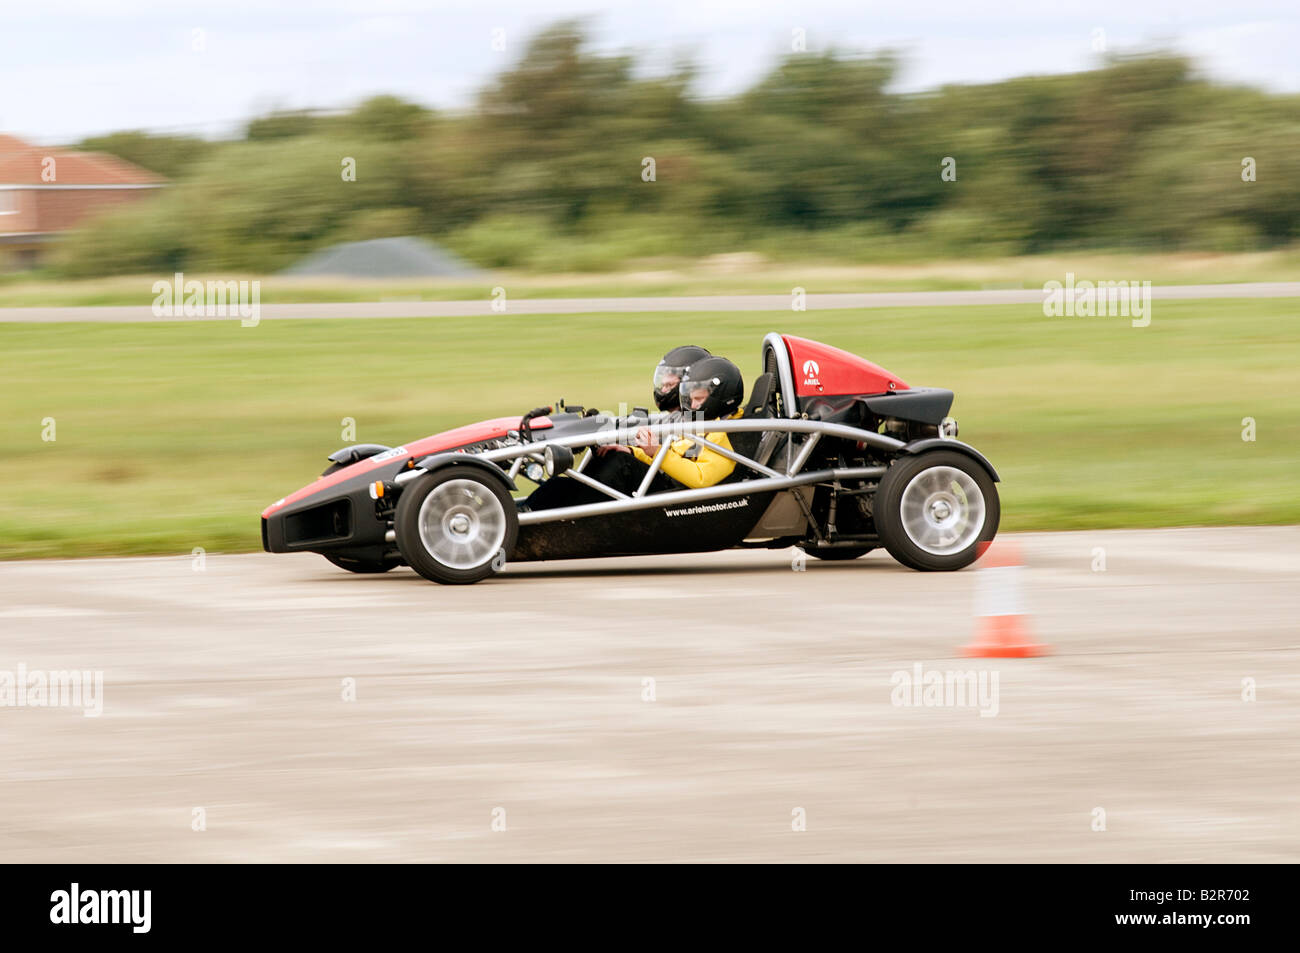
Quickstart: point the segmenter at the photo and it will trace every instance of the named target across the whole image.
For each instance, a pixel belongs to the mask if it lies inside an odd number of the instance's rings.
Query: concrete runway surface
[[[503,576],[472,587],[436,587],[403,568],[383,577],[350,576],[313,556],[211,555],[197,572],[191,556],[0,563],[0,670],[103,670],[102,716],[62,707],[0,707],[0,859],[7,863],[201,861],[994,861],[1295,862],[1300,859],[1300,774],[1295,744],[1300,712],[1300,526],[1024,534],[1023,598],[1033,633],[1056,651],[1040,659],[960,659],[956,649],[971,638],[975,592],[990,571],[914,574],[878,551],[854,563],[817,562],[792,572],[791,550],[508,566]],[[896,707],[892,675],[923,669],[998,672],[998,714],[982,718],[975,707]],[[356,679],[356,701],[342,700],[344,678]],[[1243,700],[1243,679],[1255,679],[1256,701]],[[206,830],[192,830],[195,808],[203,808]],[[1093,831],[1096,808],[1105,810],[1105,831]],[[791,830],[800,808],[807,830]]]
[[[565,314],[625,312],[670,312],[791,311],[790,294],[762,295],[712,295],[649,297],[508,299],[506,314]],[[490,295],[477,300],[267,304],[260,307],[259,320],[296,319],[457,317],[494,314]],[[992,289],[956,291],[807,294],[805,301],[808,311],[885,307],[921,307],[1014,304],[1041,304],[1046,297],[1043,289]],[[150,306],[0,307],[0,323],[125,322],[240,320],[236,317],[157,317]],[[1159,300],[1300,297],[1300,282],[1259,282],[1255,283],[1152,286],[1151,297]]]

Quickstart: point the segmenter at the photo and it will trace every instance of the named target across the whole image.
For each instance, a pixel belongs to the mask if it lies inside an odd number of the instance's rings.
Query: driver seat
[[[749,403],[745,407],[743,418],[761,418],[770,419],[776,416],[777,404],[776,377],[775,371],[768,371],[756,379]],[[738,437],[751,438],[745,453],[761,465],[768,465],[777,450],[788,436],[780,431],[769,431],[760,433],[737,435]]]
[[[772,414],[772,394],[775,383],[775,376],[771,373],[763,373],[756,378],[749,401],[744,408],[742,419],[763,418],[770,418]]]
[[[774,375],[767,373],[757,376],[749,400],[744,407],[739,419],[766,419],[772,416],[771,400],[775,381]],[[771,435],[761,432],[732,433],[729,437],[729,441],[734,451],[762,463],[757,455],[762,441]],[[732,473],[722,482],[727,483],[750,478],[758,474],[746,466],[737,464]]]

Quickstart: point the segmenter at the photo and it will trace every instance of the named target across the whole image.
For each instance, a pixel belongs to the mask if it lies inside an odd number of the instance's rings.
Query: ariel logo
[[[818,376],[820,368],[817,362],[813,360],[807,360],[803,366],[803,371],[806,378],[814,378]]]

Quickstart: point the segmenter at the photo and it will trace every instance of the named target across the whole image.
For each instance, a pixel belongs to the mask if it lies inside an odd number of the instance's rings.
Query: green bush
[[[551,230],[543,218],[537,217],[500,215],[485,218],[460,230],[444,234],[439,238],[451,249],[472,263],[485,267],[506,268],[529,268],[552,236]]]
[[[175,172],[175,183],[160,196],[90,223],[62,249],[57,265],[66,276],[181,270],[273,271],[328,243],[400,234],[426,234],[482,266],[554,271],[602,271],[632,262],[750,250],[776,258],[854,262],[1107,248],[1234,250],[1283,246],[1300,236],[1300,119],[1295,99],[1199,80],[1185,57],[1161,53],[1115,59],[1097,70],[908,94],[891,92],[897,58],[830,52],[787,55],[745,92],[724,100],[692,96],[693,65],[681,65],[669,76],[642,76],[630,57],[593,53],[579,27],[568,22],[541,33],[516,65],[495,77],[466,115],[439,115],[394,97],[376,97],[343,114],[283,112],[255,118],[241,142],[204,144],[200,159],[193,140],[125,133],[94,140],[101,148]],[[1241,181],[1242,157],[1258,160],[1257,181]],[[945,156],[957,162],[954,182],[939,176]],[[341,177],[344,159],[356,161],[356,182]],[[643,179],[644,159],[654,158],[655,181]]]

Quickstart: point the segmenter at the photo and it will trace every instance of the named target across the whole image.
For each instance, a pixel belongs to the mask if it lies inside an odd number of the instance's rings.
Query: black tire
[[[379,574],[387,572],[401,564],[400,560],[394,559],[381,562],[359,559],[333,554],[322,554],[327,561],[336,566],[347,571],[360,574]]]
[[[444,584],[465,584],[477,582],[499,571],[503,556],[512,552],[518,533],[517,507],[507,490],[489,475],[467,466],[451,466],[420,477],[402,491],[395,513],[394,526],[398,548],[406,562],[424,578]],[[430,496],[432,510],[426,513],[428,540],[440,550],[432,551],[420,529],[421,514]],[[461,533],[455,529],[458,517],[464,517],[465,530]]]
[[[805,553],[816,558],[828,561],[847,561],[856,559],[872,551],[875,547],[868,546],[856,547],[822,547],[813,545],[803,547]]]
[[[954,571],[973,563],[996,534],[1000,518],[1000,503],[995,483],[987,471],[974,459],[958,451],[936,450],[895,460],[884,475],[875,494],[873,514],[882,544],[899,563],[919,571]],[[951,529],[952,540],[946,543],[945,526]],[[978,506],[972,488],[979,490]],[[908,514],[903,513],[905,493]],[[981,525],[972,525],[977,518]]]

